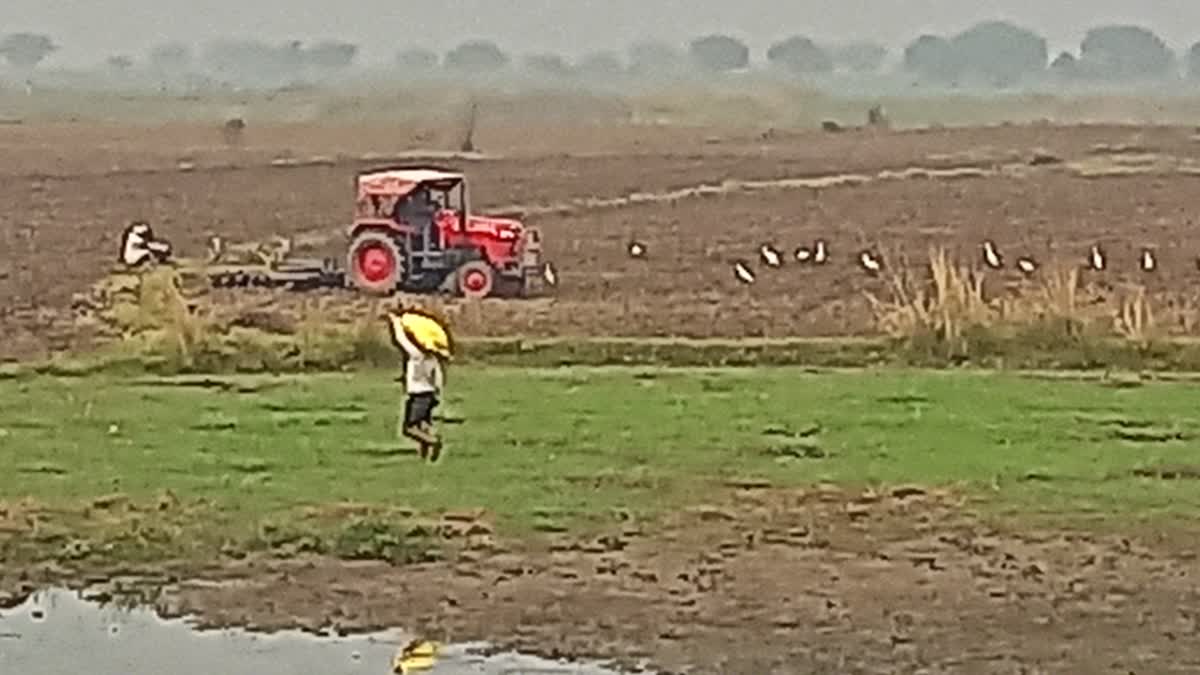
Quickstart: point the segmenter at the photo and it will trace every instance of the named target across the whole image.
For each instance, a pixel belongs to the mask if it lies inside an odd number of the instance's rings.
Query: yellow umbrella
[[[441,650],[441,645],[435,642],[423,640],[414,640],[398,651],[393,661],[393,673],[400,675],[432,669],[436,663]]]
[[[390,314],[389,317],[393,333],[393,338],[399,340],[401,330],[407,334],[416,345],[424,351],[433,353],[448,359],[451,355],[451,342],[448,330],[437,320],[425,314],[410,310],[406,310],[398,314]]]

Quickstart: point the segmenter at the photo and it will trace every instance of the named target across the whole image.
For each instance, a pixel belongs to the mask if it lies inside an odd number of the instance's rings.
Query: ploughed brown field
[[[874,330],[863,290],[883,291],[886,281],[869,278],[857,265],[858,252],[872,248],[892,267],[923,262],[930,245],[943,245],[977,265],[981,240],[991,237],[1011,263],[1019,255],[1081,263],[1093,242],[1105,246],[1110,267],[1104,280],[1144,282],[1149,288],[1186,294],[1196,278],[1200,244],[1192,239],[1196,175],[1190,167],[1200,148],[1187,128],[1013,126],[948,130],[756,133],[713,130],[602,129],[494,130],[479,143],[496,158],[427,161],[463,169],[470,175],[474,209],[524,212],[527,221],[542,228],[561,281],[551,300],[488,302],[466,332],[494,335],[764,336],[860,335]],[[120,230],[133,218],[147,218],[182,256],[202,254],[207,237],[216,233],[232,241],[262,241],[274,235],[293,236],[328,256],[342,253],[354,171],[386,161],[382,156],[410,149],[403,141],[374,147],[380,159],[360,159],[370,149],[353,129],[282,127],[250,131],[244,148],[226,149],[215,131],[203,126],[137,130],[81,125],[4,127],[0,225],[0,298],[8,352],[36,350],[42,335],[60,333],[72,296],[103,276],[114,262]],[[832,259],[823,267],[796,265],[791,253],[819,238],[827,240]],[[768,242],[781,250],[786,263],[778,270],[762,268],[757,249]],[[1143,275],[1136,265],[1143,245],[1158,249],[1159,270]],[[733,261],[748,260],[759,276],[752,286],[736,281]],[[633,238],[647,246],[645,259],[630,259],[626,247]],[[316,165],[271,167],[281,155]],[[826,185],[773,183],[797,178],[830,179]],[[756,181],[753,191],[720,187],[728,181]],[[365,131],[373,138],[405,137],[395,129]],[[353,294],[343,293],[330,304],[353,308]],[[1116,176],[1098,163],[1134,168]],[[917,169],[961,171],[922,176]],[[858,176],[857,182],[839,184],[838,175]],[[282,305],[298,301],[281,293]]]
[[[1200,147],[1183,128],[1015,126],[949,130],[764,133],[641,129],[548,129],[545,134],[495,129],[480,144],[496,158],[427,161],[463,169],[470,175],[475,210],[524,211],[528,222],[541,226],[561,281],[551,300],[489,302],[467,331],[492,335],[766,336],[862,334],[874,330],[862,290],[885,290],[858,267],[858,252],[872,248],[892,267],[922,261],[930,245],[945,245],[975,265],[983,238],[992,238],[1010,261],[1020,255],[1082,262],[1092,242],[1106,246],[1112,279],[1145,281],[1150,287],[1186,292],[1198,275],[1192,238],[1196,175],[1187,170]],[[341,254],[354,171],[386,160],[363,161],[363,138],[350,129],[281,127],[249,132],[244,148],[226,149],[215,130],[199,126],[140,130],[84,125],[13,126],[0,131],[2,151],[0,281],[4,332],[22,336],[4,349],[34,349],[72,299],[112,267],[121,228],[133,218],[146,218],[185,255],[199,255],[213,233],[234,241],[261,241],[273,236],[299,236],[325,255]],[[827,240],[832,259],[823,267],[797,265],[791,253],[819,238]],[[1086,176],[1078,163],[1123,162],[1136,168],[1125,175]],[[1159,269],[1150,277],[1136,267],[1142,245],[1159,249]],[[782,269],[763,269],[757,250],[771,243],[785,255]],[[747,260],[759,274],[753,286],[739,283],[732,272],[734,260]],[[719,187],[728,181],[755,181],[757,189],[687,193],[688,188]],[[879,172],[958,168],[960,174],[881,176]],[[831,178],[827,186],[771,184],[792,178]],[[633,238],[647,246],[645,259],[630,259],[626,246]],[[271,167],[280,155],[316,165]],[[408,149],[399,142],[373,148],[380,156]],[[377,139],[404,134],[381,128],[367,133]],[[1164,159],[1185,165],[1183,169],[1155,167]],[[838,184],[838,175],[860,176],[858,183]],[[641,194],[641,201],[625,204],[610,201]],[[1044,154],[1063,161],[1041,164],[1035,158]]]

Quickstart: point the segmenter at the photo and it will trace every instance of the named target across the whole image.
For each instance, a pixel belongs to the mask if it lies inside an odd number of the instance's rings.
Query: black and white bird
[[[828,260],[828,252],[824,240],[817,240],[814,247],[813,260],[816,264],[825,264]]]
[[[631,241],[628,245],[628,253],[631,258],[639,259],[644,257],[646,253],[646,249],[645,245],[637,241]]]
[[[1003,259],[999,252],[997,251],[993,242],[988,240],[983,243],[983,252],[984,260],[987,266],[993,269],[999,269],[1003,267]]]
[[[1016,262],[1018,269],[1026,275],[1031,275],[1037,271],[1038,267],[1036,261],[1028,257],[1020,257]]]
[[[812,261],[813,257],[813,251],[806,247],[799,247],[794,251],[794,256],[797,261],[801,263],[807,263]]]
[[[735,263],[734,268],[734,272],[737,279],[741,282],[747,284],[751,284],[755,282],[755,276],[751,269],[743,262],[740,261]]]
[[[859,261],[862,267],[870,274],[878,274],[882,269],[882,261],[870,251],[862,251],[859,256]]]
[[[171,254],[171,246],[168,242],[156,239],[150,225],[144,221],[135,221],[127,227],[122,236],[122,247],[120,261],[128,267],[138,267],[152,260],[159,263],[163,263],[169,259]]]
[[[1152,251],[1149,249],[1143,249],[1141,257],[1141,269],[1146,272],[1151,272],[1155,270],[1157,263]]]
[[[556,286],[558,279],[555,268],[550,263],[546,263],[543,269],[543,277],[546,283],[551,286]]]
[[[220,259],[225,250],[224,241],[220,236],[213,236],[209,238],[208,249],[209,262],[213,263]]]
[[[780,253],[775,248],[768,244],[765,244],[760,247],[760,254],[765,264],[771,267],[780,267],[782,260]]]
[[[1106,261],[1103,251],[1098,245],[1092,245],[1089,256],[1089,267],[1096,271],[1102,271],[1105,269]]]

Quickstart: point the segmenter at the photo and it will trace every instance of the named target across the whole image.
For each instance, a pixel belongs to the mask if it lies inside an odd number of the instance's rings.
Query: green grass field
[[[0,380],[0,525],[0,560],[100,556],[140,558],[211,556],[215,547],[249,547],[303,541],[320,550],[344,550],[317,543],[330,532],[345,539],[348,519],[359,530],[390,533],[388,520],[405,511],[434,516],[445,510],[485,509],[503,531],[515,534],[553,525],[582,528],[613,521],[618,512],[649,516],[666,509],[719,501],[730,478],[758,479],[786,487],[827,481],[856,487],[908,483],[948,486],[976,493],[999,511],[1071,519],[1106,514],[1124,518],[1163,517],[1200,508],[1200,487],[1188,467],[1200,469],[1200,391],[1193,384],[1156,382],[1121,388],[1082,380],[1026,378],[1016,374],[915,371],[812,372],[799,369],[520,369],[464,367],[451,371],[444,416],[462,422],[442,425],[448,448],[440,465],[422,465],[393,434],[403,393],[392,372],[287,377],[253,376],[204,380],[30,376]],[[376,508],[374,520],[330,515],[345,501]],[[1183,475],[1169,481],[1136,473],[1166,466]]]

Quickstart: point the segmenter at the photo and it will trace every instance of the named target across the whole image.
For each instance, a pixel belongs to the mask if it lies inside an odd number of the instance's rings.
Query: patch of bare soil
[[[954,495],[913,488],[855,495],[833,489],[780,493],[747,487],[729,504],[690,510],[654,527],[633,524],[595,539],[564,538],[543,549],[509,548],[483,536],[444,562],[402,567],[319,559],[243,563],[210,571],[207,582],[176,585],[160,601],[171,612],[197,612],[207,623],[272,628],[297,625],[348,632],[395,625],[455,641],[480,639],[544,655],[610,658],[625,664],[643,659],[668,672],[733,673],[1182,673],[1200,670],[1200,600],[1195,553],[1177,538],[1156,541],[1052,531],[1014,533],[988,526]]]
[[[1079,262],[1095,242],[1109,255],[1109,283],[1132,281],[1180,295],[1157,303],[1181,305],[1159,314],[1163,330],[1193,334],[1195,301],[1186,283],[1197,275],[1196,251],[1188,247],[1196,153],[1189,128],[1055,127],[1037,125],[898,133],[780,133],[767,136],[732,130],[648,131],[617,128],[560,129],[550,147],[529,148],[494,137],[485,148],[499,159],[456,163],[471,175],[473,206],[482,211],[520,206],[529,222],[541,227],[561,281],[552,301],[489,303],[463,335],[587,336],[620,331],[631,336],[735,337],[856,335],[875,330],[864,290],[878,291],[883,281],[865,275],[856,262],[860,248],[880,249],[887,269],[924,258],[929,243],[944,244],[977,262],[982,238],[993,238],[1010,262],[1023,255]],[[376,163],[360,159],[366,145],[348,154],[332,152],[344,140],[369,138],[362,129],[290,127],[262,131],[249,149],[225,149],[214,128],[175,128],[166,136],[127,129],[70,127],[16,129],[0,140],[12,179],[0,183],[0,297],[0,358],[26,358],[91,344],[72,321],[72,298],[103,277],[113,264],[121,228],[132,219],[148,218],[182,255],[199,255],[211,233],[231,242],[324,234],[325,250],[302,250],[303,255],[343,255],[352,172]],[[829,240],[830,265],[799,265],[793,256],[796,247],[812,247],[816,238]],[[757,251],[764,242],[778,246],[787,260],[781,270],[763,269]],[[741,257],[755,267],[759,280],[748,288],[737,281],[731,264]],[[1159,268],[1149,275],[1137,268],[1142,246],[1156,248]],[[298,159],[325,156],[329,161],[280,167],[270,162],[281,153]],[[195,164],[182,172],[176,164],[180,149],[212,147],[212,153],[188,152]],[[359,310],[353,296],[343,294],[330,305],[352,315]],[[633,260],[626,251],[631,238],[645,245],[646,257]],[[307,299],[288,296],[277,300],[286,309]],[[79,153],[79,137],[102,154]],[[596,138],[612,141],[604,152],[595,151]]]

